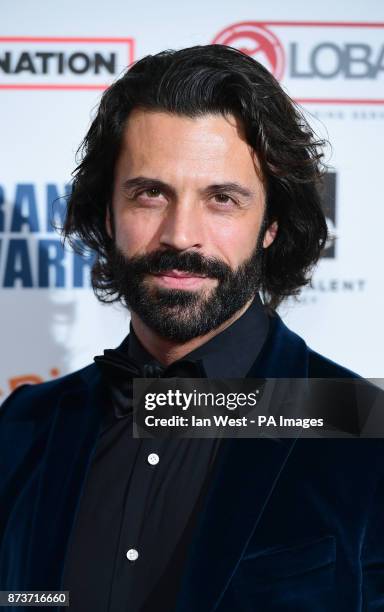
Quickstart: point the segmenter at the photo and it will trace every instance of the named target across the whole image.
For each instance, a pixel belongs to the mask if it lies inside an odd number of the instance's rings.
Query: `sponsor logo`
[[[0,185],[0,289],[29,288],[43,289],[64,288],[86,288],[90,286],[89,272],[93,262],[93,253],[87,252],[82,256],[68,248],[64,248],[56,229],[62,226],[65,217],[66,199],[72,189],[70,184],[64,186],[51,183],[40,185],[25,183],[18,183],[11,189]]]
[[[379,86],[384,79],[384,23],[305,22],[263,22],[250,21],[234,24],[222,30],[213,40],[213,44],[223,44],[235,47],[259,61],[269,69],[274,75],[300,103],[366,104],[384,104],[384,97]],[[364,93],[362,98],[362,84]]]
[[[357,295],[365,292],[367,284],[367,279],[353,276],[347,277],[337,277],[337,271],[333,268],[323,268],[321,265],[312,278],[310,284],[303,289],[300,298],[302,304],[316,303],[321,297],[325,297],[329,295],[340,294]],[[325,215],[329,234],[329,238],[325,247],[322,253],[322,259],[329,260],[336,260],[339,235],[337,224],[337,173],[328,171],[325,175],[320,193],[322,208]],[[326,272],[330,273],[329,277]]]
[[[129,65],[134,61],[134,41],[130,38],[58,38],[0,37],[0,88],[5,89],[104,89]]]
[[[318,270],[312,278],[309,285],[304,288],[300,296],[300,303],[304,305],[314,304],[324,299],[328,299],[329,296],[341,295],[346,295],[353,298],[365,293],[368,283],[368,279],[356,276],[340,277],[336,275],[329,275]]]
[[[233,25],[223,30],[214,40],[214,44],[220,44],[235,47],[244,53],[251,56],[268,68],[269,71],[279,80],[283,77],[285,62],[285,55],[283,47],[280,41],[274,33],[261,24],[250,22],[246,22]]]

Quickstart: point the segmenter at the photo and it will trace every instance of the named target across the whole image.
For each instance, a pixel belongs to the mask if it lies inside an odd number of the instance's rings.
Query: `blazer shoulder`
[[[310,349],[308,349],[309,355],[309,378],[355,378],[362,379],[361,376],[349,369]]]
[[[65,394],[69,393],[79,391],[87,385],[91,385],[98,375],[98,369],[96,364],[91,364],[83,368],[74,372],[52,380],[37,384],[24,384],[14,390],[0,406],[0,423],[9,420],[28,418],[40,415],[52,409]]]

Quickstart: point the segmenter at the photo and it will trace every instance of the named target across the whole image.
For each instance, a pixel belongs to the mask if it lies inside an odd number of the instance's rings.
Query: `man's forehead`
[[[224,173],[220,180],[236,180],[239,172],[252,178],[255,174],[260,178],[260,166],[256,154],[245,138],[241,122],[234,116],[209,113],[195,117],[190,117],[158,110],[135,109],[128,118],[125,125],[119,163],[135,174],[144,172],[146,176],[168,166],[170,173],[175,175],[179,171],[185,174],[187,165],[190,174],[196,173],[202,176],[212,173]],[[233,175],[228,177],[228,171]]]
[[[239,141],[239,145],[247,146],[243,126],[240,120],[232,115],[225,115],[218,113],[205,113],[192,117],[160,110],[156,110],[137,108],[132,111],[126,121],[124,129],[124,141],[130,141],[138,137],[151,138],[152,142],[174,142],[183,141],[187,143],[197,141],[200,145],[207,144],[213,146],[219,146],[230,139],[233,143]]]

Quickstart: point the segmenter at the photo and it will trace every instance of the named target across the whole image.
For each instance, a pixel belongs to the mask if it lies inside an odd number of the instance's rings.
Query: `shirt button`
[[[138,559],[139,555],[138,551],[135,549],[129,549],[126,554],[127,557],[129,561],[135,561]]]
[[[152,453],[150,454],[149,454],[147,459],[149,464],[151,465],[155,465],[159,463],[159,457],[156,453]]]

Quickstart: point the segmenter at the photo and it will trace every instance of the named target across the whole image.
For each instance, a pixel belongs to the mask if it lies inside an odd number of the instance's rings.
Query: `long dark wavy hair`
[[[282,89],[277,81],[261,64],[236,49],[220,45],[194,46],[178,51],[171,50],[144,57],[127,70],[103,95],[96,115],[79,149],[81,161],[74,172],[73,190],[69,198],[62,236],[78,251],[79,243],[95,253],[92,275],[92,286],[98,298],[106,302],[121,300],[113,264],[114,242],[107,233],[105,223],[107,207],[111,209],[115,165],[120,151],[123,131],[130,113],[135,108],[165,111],[194,118],[207,113],[231,114],[241,120],[247,140],[256,153],[260,163],[267,191],[265,227],[274,221],[278,222],[277,236],[269,248],[263,250],[261,290],[264,302],[274,310],[286,297],[299,294],[300,288],[309,282],[312,268],[318,260],[327,238],[327,226],[321,207],[318,185],[323,173],[322,156],[323,141],[317,140],[299,108]]]

